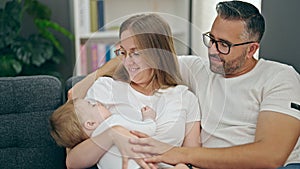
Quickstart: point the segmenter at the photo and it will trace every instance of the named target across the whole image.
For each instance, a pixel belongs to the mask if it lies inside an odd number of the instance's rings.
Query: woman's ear
[[[97,128],[98,126],[96,122],[92,120],[88,120],[84,122],[84,127],[89,130],[93,130]]]
[[[248,56],[247,54],[248,58],[252,58],[253,57],[255,53],[258,49],[260,45],[259,43],[255,42],[253,44],[252,42],[248,48],[248,54],[247,52]]]

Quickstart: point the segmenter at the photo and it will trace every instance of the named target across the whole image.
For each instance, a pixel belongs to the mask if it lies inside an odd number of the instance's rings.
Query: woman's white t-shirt
[[[128,120],[130,125],[124,127],[130,130],[139,130],[143,132],[148,133],[147,125],[143,127],[140,127],[142,119],[141,108],[147,105],[156,111],[156,118],[155,120],[156,126],[154,134],[152,134],[155,139],[177,146],[181,146],[183,142],[185,134],[185,124],[191,122],[200,121],[200,114],[198,101],[195,95],[191,92],[190,92],[186,86],[180,85],[166,89],[159,89],[154,95],[150,96],[145,95],[135,90],[127,83],[119,81],[116,81],[108,77],[100,77],[89,90],[85,99],[99,101],[114,114],[117,114]],[[101,159],[98,164],[98,168],[111,169],[121,168],[122,160],[118,150],[114,145]],[[113,119],[114,117],[112,114],[112,118],[108,118],[106,123],[104,121],[92,135],[96,135],[100,133],[108,127],[119,123]],[[128,168],[140,168],[134,161],[130,160]],[[149,130],[153,129],[151,126]]]

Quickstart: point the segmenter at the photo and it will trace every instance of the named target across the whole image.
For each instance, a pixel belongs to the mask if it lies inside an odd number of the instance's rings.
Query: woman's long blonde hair
[[[119,38],[123,32],[127,30],[131,33],[135,43],[138,49],[142,51],[143,54],[141,56],[146,60],[150,67],[154,69],[153,82],[161,89],[167,88],[171,86],[175,86],[182,83],[182,79],[179,70],[178,61],[174,46],[173,38],[169,24],[157,14],[139,14],[131,17],[125,21],[121,24]],[[129,76],[124,66],[122,66],[113,77],[117,80],[125,81],[130,82]]]

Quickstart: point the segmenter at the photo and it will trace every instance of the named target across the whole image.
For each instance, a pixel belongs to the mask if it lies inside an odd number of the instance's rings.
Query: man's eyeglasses
[[[244,42],[244,43],[233,44],[229,42],[222,40],[217,40],[210,36],[210,32],[209,32],[202,34],[203,38],[203,41],[206,47],[211,48],[214,43],[216,44],[216,49],[222,54],[226,55],[230,53],[230,51],[231,47],[244,45],[246,44],[255,43],[255,41]]]
[[[129,51],[128,53],[125,49],[121,48],[118,48],[120,49],[116,49],[114,52],[116,56],[123,56],[127,57],[127,53],[129,56],[130,57],[135,57],[140,55],[140,52],[134,49]]]

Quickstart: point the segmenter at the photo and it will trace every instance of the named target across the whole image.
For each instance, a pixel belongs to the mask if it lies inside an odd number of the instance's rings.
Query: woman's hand
[[[73,98],[73,88],[72,88],[68,90],[67,94],[67,98],[68,100],[72,100]]]

